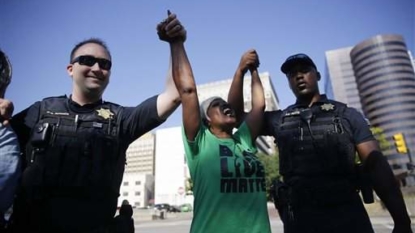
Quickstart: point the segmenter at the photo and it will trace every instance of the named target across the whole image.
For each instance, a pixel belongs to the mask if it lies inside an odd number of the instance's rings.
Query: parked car
[[[192,205],[188,203],[180,205],[181,212],[188,212],[192,211]]]
[[[156,209],[160,211],[164,210],[165,211],[170,211],[168,210],[172,207],[168,204],[166,203],[162,203],[160,204],[156,204],[154,205],[154,209]]]
[[[181,212],[181,208],[178,206],[172,205],[168,210],[168,212],[173,212],[174,213]]]

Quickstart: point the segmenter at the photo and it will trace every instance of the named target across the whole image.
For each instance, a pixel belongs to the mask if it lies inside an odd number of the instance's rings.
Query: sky
[[[72,81],[66,71],[70,52],[75,44],[85,39],[96,37],[103,39],[108,45],[112,55],[113,66],[110,82],[103,97],[104,100],[127,106],[136,106],[144,100],[163,91],[168,67],[170,50],[168,44],[159,40],[156,33],[156,25],[166,17],[168,9],[175,13],[187,30],[186,50],[191,63],[197,84],[202,84],[219,80],[232,78],[243,53],[249,49],[256,49],[260,59],[259,72],[269,72],[282,109],[295,102],[295,98],[288,86],[288,82],[280,70],[280,66],[288,56],[297,53],[305,53],[312,57],[323,77],[326,75],[325,58],[326,51],[355,45],[365,40],[380,34],[397,34],[403,36],[409,50],[415,55],[415,0],[350,0],[344,1],[322,0],[260,0],[256,1],[236,0],[215,0],[183,1],[161,0],[153,1],[131,0],[112,1],[108,0],[0,0],[0,47],[9,57],[13,66],[13,78],[5,97],[13,101],[16,114],[36,101],[49,96],[70,95],[72,88]],[[159,128],[181,126],[181,108],[180,108]],[[319,82],[320,90],[324,90],[324,80]]]

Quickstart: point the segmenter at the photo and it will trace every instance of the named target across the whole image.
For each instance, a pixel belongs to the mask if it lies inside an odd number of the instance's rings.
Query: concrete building
[[[179,205],[185,203],[193,203],[193,198],[185,195],[186,183],[187,179],[190,177],[186,162],[181,130],[182,130],[182,126],[156,130],[156,146],[155,169],[156,173],[155,178],[155,204],[166,203],[173,205]]]
[[[326,67],[325,88],[325,92],[329,98],[348,104],[349,107],[352,107],[363,113],[363,112],[359,95],[350,56],[350,52],[353,47],[347,47],[338,49],[327,51],[325,55],[326,57]]]
[[[392,145],[395,145],[392,136],[397,133],[404,133],[408,147],[415,155],[415,76],[413,66],[404,39],[398,35],[379,35],[359,43],[353,48],[350,54],[353,67],[364,113],[373,126],[382,128],[385,135]],[[385,153],[395,169],[399,169],[406,170],[406,164],[409,160],[408,154],[398,154],[395,149],[395,146],[391,146],[390,150]]]
[[[149,174],[139,173],[130,173],[128,174],[124,173],[124,175],[120,190],[120,196],[118,199],[118,206],[121,206],[122,200],[128,200],[131,205],[138,208],[145,207],[149,205],[149,200],[153,199],[154,195],[154,179],[153,175]]]
[[[122,184],[120,190],[121,195],[118,200],[118,206],[120,206],[123,200],[126,199],[134,206],[139,207],[143,207],[148,206],[150,201],[154,199],[154,169],[155,143],[155,137],[154,133],[147,133],[132,143],[130,145],[126,153],[126,164]]]

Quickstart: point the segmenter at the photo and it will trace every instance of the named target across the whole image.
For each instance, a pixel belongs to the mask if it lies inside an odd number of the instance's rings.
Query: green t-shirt
[[[255,154],[257,150],[253,144],[248,126],[244,122],[232,137],[234,138],[220,139],[215,136],[202,124],[194,142],[189,142],[184,134],[184,144],[187,161],[193,183],[194,205],[194,214],[190,233],[271,233],[267,206],[264,167],[260,161],[256,158]]]

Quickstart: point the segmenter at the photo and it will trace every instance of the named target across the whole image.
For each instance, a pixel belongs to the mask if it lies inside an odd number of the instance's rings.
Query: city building
[[[156,172],[155,179],[155,204],[166,203],[173,205],[180,205],[186,203],[193,204],[193,198],[185,195],[186,189],[186,180],[190,177],[185,158],[184,146],[182,139],[182,126],[174,127],[162,129],[156,131],[156,142],[155,171]]]
[[[139,173],[127,173],[129,174],[124,173],[123,181],[122,181],[120,189],[120,196],[118,199],[118,206],[121,206],[122,201],[127,200],[134,207],[140,208],[145,207],[149,205],[149,200],[152,200],[154,196],[154,179],[153,175],[149,174]]]
[[[395,169],[407,170],[406,165],[409,161],[410,154],[397,154],[392,137],[397,133],[404,133],[407,146],[411,152],[415,152],[415,75],[413,65],[408,52],[404,39],[399,35],[377,35],[358,44],[352,49],[350,55],[363,110],[364,114],[370,121],[373,126],[381,128],[385,135],[392,145],[389,151],[384,152]]]
[[[407,164],[414,158],[415,132],[414,128],[415,124],[415,89],[414,60],[411,53],[407,48],[402,37],[398,35],[379,35],[362,42],[355,46],[326,51],[326,73],[325,92],[329,97],[347,104],[362,112],[370,122],[372,126],[381,128],[391,147],[384,152],[396,175],[408,171]],[[403,154],[397,152],[393,136],[398,133],[403,133],[409,150]]]
[[[326,57],[326,71],[325,84],[324,91],[329,98],[345,103],[350,107],[352,107],[363,113],[363,112],[359,95],[350,56],[350,53],[353,47],[347,47],[338,49],[327,51],[325,55]]]
[[[131,143],[126,152],[126,164],[122,184],[120,190],[120,196],[118,199],[118,205],[119,207],[124,199],[128,200],[134,207],[147,207],[154,198],[154,169],[155,143],[155,136],[152,132],[145,134],[138,139]]]

